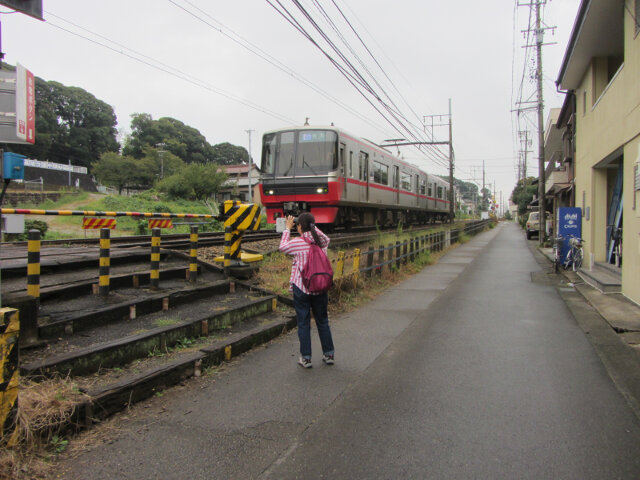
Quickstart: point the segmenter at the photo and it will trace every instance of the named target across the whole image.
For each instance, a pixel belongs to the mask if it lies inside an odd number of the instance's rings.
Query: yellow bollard
[[[356,248],[357,249],[354,249],[353,272],[353,284],[354,288],[356,288],[358,284],[359,274],[359,270],[361,258],[361,253],[360,249]]]
[[[342,276],[343,275],[344,267],[344,259],[345,255],[344,251],[339,251],[336,266],[335,277],[338,278]]]

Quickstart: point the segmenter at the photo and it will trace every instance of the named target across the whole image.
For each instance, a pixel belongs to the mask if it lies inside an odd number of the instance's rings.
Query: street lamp
[[[166,145],[165,143],[159,143],[155,145],[159,149],[159,153],[161,162],[161,173],[160,175],[162,179],[164,175],[164,163],[163,158],[165,153],[163,149]]]

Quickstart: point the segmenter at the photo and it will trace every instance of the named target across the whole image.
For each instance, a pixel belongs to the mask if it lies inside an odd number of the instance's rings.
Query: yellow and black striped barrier
[[[99,295],[106,298],[109,294],[110,286],[110,232],[109,228],[104,228],[100,230],[100,242],[99,265]]]
[[[193,225],[190,228],[190,253],[189,276],[189,280],[192,284],[197,282],[198,267],[197,260],[198,238],[198,227]]]
[[[0,427],[1,431],[0,442],[0,447],[14,447],[18,440],[17,415],[18,408],[19,358],[19,350],[18,345],[20,325],[18,310],[10,308],[1,308],[0,313]]]
[[[2,208],[0,210],[3,215],[10,214],[33,215],[76,216],[99,217],[99,216],[116,217],[126,216],[131,217],[139,217],[178,218],[201,219],[215,219],[217,216],[210,214],[196,214],[174,213],[131,212],[127,211],[88,211],[66,210],[51,210],[29,209],[22,209]]]
[[[39,300],[40,296],[40,275],[41,271],[40,258],[40,250],[41,246],[40,235],[40,230],[33,229],[28,231],[27,276],[27,294]]]
[[[159,228],[152,229],[151,250],[150,282],[150,287],[153,289],[159,289],[159,269],[160,259],[161,229]]]
[[[225,230],[224,256],[215,258],[216,263],[222,261],[224,265],[225,274],[229,274],[230,268],[235,267],[245,267],[247,263],[258,261],[263,259],[263,255],[241,253],[240,249],[243,232],[247,230],[258,230],[261,218],[260,211],[260,207],[256,204],[243,204],[238,201],[229,200],[224,202],[223,201],[221,218],[224,222]]]

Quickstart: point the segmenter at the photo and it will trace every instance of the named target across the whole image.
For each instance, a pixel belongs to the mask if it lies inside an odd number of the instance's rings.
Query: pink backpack
[[[308,291],[315,294],[323,293],[329,290],[333,284],[333,272],[330,261],[321,247],[304,238],[304,240],[308,243],[310,248],[308,254],[307,262],[301,271],[303,284]]]

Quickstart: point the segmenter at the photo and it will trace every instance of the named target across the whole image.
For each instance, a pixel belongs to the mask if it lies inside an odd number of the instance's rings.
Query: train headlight
[[[269,190],[265,193],[267,193],[267,195],[272,195],[274,194],[274,190]]]
[[[316,193],[320,194],[327,193],[328,193],[328,188],[324,187],[319,187],[316,189]]]

